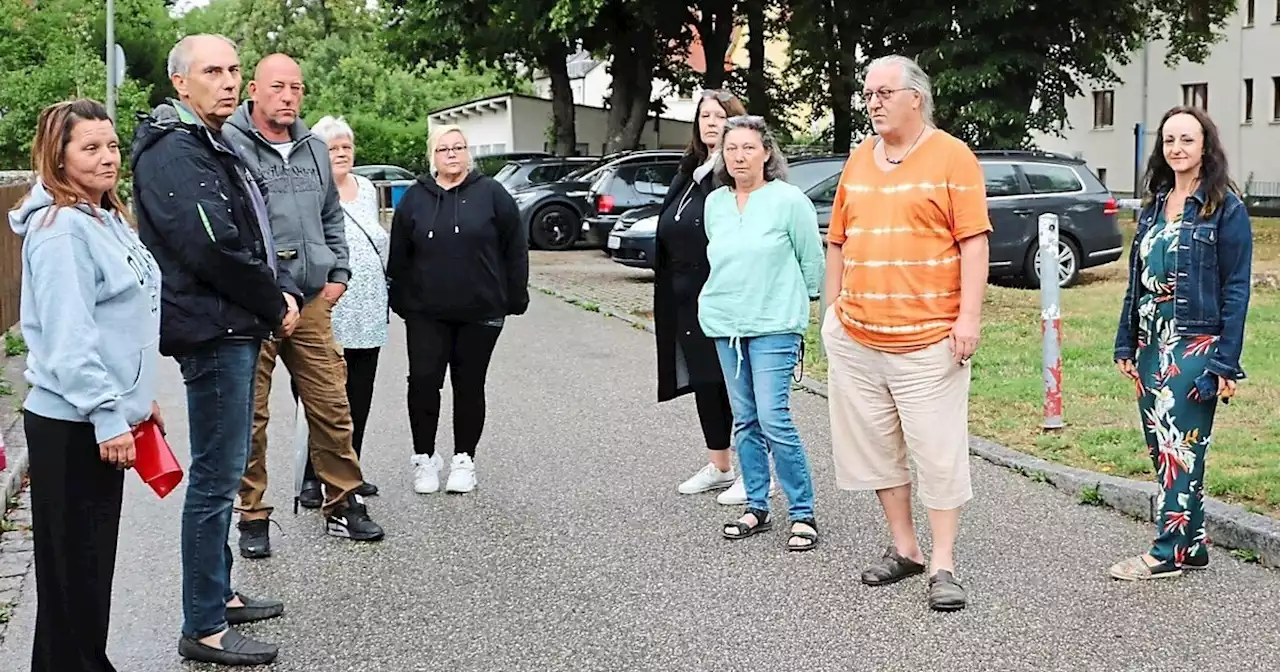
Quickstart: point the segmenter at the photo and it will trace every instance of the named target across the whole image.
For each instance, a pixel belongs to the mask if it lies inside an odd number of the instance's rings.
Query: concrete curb
[[[994,464],[1014,471],[1032,479],[1048,483],[1084,503],[1103,504],[1145,522],[1154,522],[1156,517],[1156,499],[1160,491],[1155,483],[1117,477],[1059,464],[1013,450],[978,437],[970,436],[970,452]],[[1253,513],[1211,497],[1205,497],[1205,517],[1209,535],[1215,547],[1253,551],[1263,566],[1280,568],[1280,520]],[[597,306],[601,314],[618,319],[653,334],[653,325],[648,321],[591,301],[531,282],[530,287],[578,306],[585,304]],[[806,376],[793,387],[827,399],[827,389],[825,384]]]

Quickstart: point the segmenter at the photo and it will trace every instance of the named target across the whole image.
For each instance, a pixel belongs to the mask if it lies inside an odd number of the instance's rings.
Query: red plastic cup
[[[132,433],[135,443],[136,455],[134,469],[146,484],[151,487],[159,497],[163,498],[177,487],[183,477],[183,471],[166,439],[156,423],[150,419],[135,427]]]

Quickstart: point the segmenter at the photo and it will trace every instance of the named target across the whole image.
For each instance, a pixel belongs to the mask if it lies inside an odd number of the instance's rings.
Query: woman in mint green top
[[[770,456],[789,505],[790,533],[787,548],[793,551],[809,550],[818,544],[812,478],[808,460],[790,411],[791,374],[802,357],[803,335],[809,323],[809,303],[818,298],[825,257],[814,207],[801,190],[783,180],[787,167],[764,120],[757,116],[738,116],[727,120],[716,174],[723,186],[708,196],[704,208],[710,275],[699,296],[699,323],[706,335],[715,340],[734,415],[734,435],[748,501],[744,516],[722,527],[725,538],[742,539],[771,528],[769,505]]]

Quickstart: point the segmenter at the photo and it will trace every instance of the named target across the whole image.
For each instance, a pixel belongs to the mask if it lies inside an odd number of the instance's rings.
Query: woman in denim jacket
[[[1109,572],[1113,578],[1130,581],[1180,576],[1183,568],[1204,569],[1209,561],[1203,512],[1204,460],[1210,443],[1217,399],[1227,402],[1235,393],[1237,382],[1245,378],[1240,363],[1251,278],[1252,232],[1247,211],[1228,175],[1227,163],[1216,126],[1202,110],[1192,107],[1175,107],[1165,114],[1160,126],[1161,140],[1150,157],[1145,178],[1145,201],[1129,256],[1129,280],[1117,332],[1114,358],[1121,372],[1135,380],[1143,430],[1162,491],[1158,501],[1157,536],[1148,553],[1118,562]]]

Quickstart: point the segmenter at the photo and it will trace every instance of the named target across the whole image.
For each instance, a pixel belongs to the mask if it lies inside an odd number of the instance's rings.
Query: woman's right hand
[[[103,461],[119,469],[128,469],[133,467],[136,457],[135,443],[131,432],[127,432],[99,444],[100,450],[100,456]]]
[[[1116,360],[1116,365],[1121,373],[1134,380],[1138,380],[1139,375],[1133,361],[1128,359],[1122,359],[1120,360]]]

